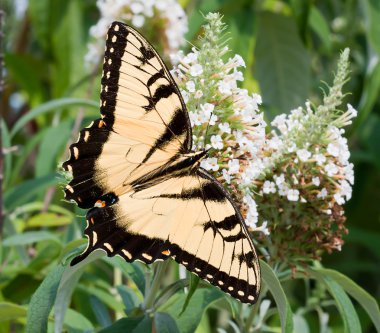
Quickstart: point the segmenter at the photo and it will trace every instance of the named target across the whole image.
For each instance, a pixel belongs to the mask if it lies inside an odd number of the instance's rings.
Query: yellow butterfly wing
[[[172,257],[189,270],[243,302],[254,303],[257,299],[260,287],[260,268],[255,251],[241,216],[229,195],[219,183],[204,170],[198,169],[188,174],[152,182],[130,193],[120,196],[118,202],[110,206],[102,208],[93,208],[87,215],[87,226],[85,233],[89,239],[89,245],[85,252],[74,260],[73,264],[85,259],[93,250],[104,249],[109,256],[119,255],[128,261],[138,260],[148,263]]]
[[[128,261],[140,260],[149,263],[171,257],[191,271],[243,302],[252,303],[256,302],[260,288],[260,268],[254,248],[240,213],[230,196],[218,182],[203,169],[195,168],[186,173],[164,175],[161,171],[182,155],[191,152],[191,128],[186,108],[175,83],[166,67],[152,46],[135,30],[121,23],[113,22],[108,33],[103,70],[101,97],[101,117],[80,132],[79,140],[70,147],[71,157],[64,163],[63,167],[74,175],[65,190],[65,197],[76,201],[81,208],[89,208],[85,233],[88,238],[88,248],[71,262],[77,264],[96,249],[103,249],[110,256],[119,255]],[[156,172],[161,177],[154,177]]]
[[[110,192],[120,195],[128,189],[128,185],[145,174],[165,164],[179,154],[189,152],[191,147],[191,128],[186,109],[177,87],[167,68],[151,45],[137,32],[125,24],[114,22],[108,32],[101,84],[100,118],[81,131],[78,141],[70,147],[70,159],[63,164],[64,169],[73,173],[73,179],[65,188],[65,199],[75,200],[81,208],[91,208],[97,200],[108,199],[102,197]]]

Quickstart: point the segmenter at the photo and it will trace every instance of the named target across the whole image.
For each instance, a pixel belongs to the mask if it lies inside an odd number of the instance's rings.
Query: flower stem
[[[163,276],[169,263],[169,261],[164,261],[166,262],[157,263],[156,268],[156,272],[152,283],[150,284],[151,271],[148,272],[150,273],[146,273],[146,283],[147,281],[146,290],[144,304],[144,310],[146,311],[150,311],[153,306],[157,293],[159,290]]]
[[[116,292],[116,290],[117,286],[122,285],[123,281],[122,280],[122,272],[120,268],[116,267],[114,269],[113,279],[114,277],[113,286],[114,286],[113,291],[115,291],[115,293],[114,295],[117,300],[121,302],[122,300],[122,299],[119,293]],[[116,319],[120,319],[123,318],[124,314],[125,313],[118,312],[117,311],[115,315]]]

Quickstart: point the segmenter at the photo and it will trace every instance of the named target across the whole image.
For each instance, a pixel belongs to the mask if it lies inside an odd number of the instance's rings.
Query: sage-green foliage
[[[177,263],[171,262],[155,264],[149,267],[139,263],[127,264],[120,258],[105,258],[103,252],[97,252],[75,267],[69,267],[70,260],[84,249],[85,242],[82,238],[86,212],[63,200],[62,185],[66,182],[64,174],[57,172],[57,166],[67,158],[69,142],[76,138],[77,130],[98,116],[99,72],[90,73],[84,63],[89,27],[99,19],[94,0],[30,0],[26,15],[16,19],[12,0],[1,3],[6,13],[5,34],[5,55],[6,75],[3,95],[1,99],[1,137],[3,149],[3,204],[5,212],[0,249],[0,333],[25,331],[33,333],[48,332],[199,332],[249,332],[258,328],[263,332],[369,332],[380,331],[379,293],[380,269],[380,111],[380,28],[380,4],[374,0],[330,0],[322,1],[300,0],[239,0],[181,1],[189,17],[188,41],[195,43],[204,18],[201,13],[217,11],[223,14],[230,35],[229,48],[243,57],[246,63],[244,87],[263,96],[263,109],[268,120],[309,100],[319,103],[321,81],[332,82],[334,68],[340,52],[348,46],[351,51],[351,79],[346,88],[350,93],[345,100],[358,109],[359,115],[347,132],[354,164],[356,181],[352,199],[346,207],[348,234],[341,252],[323,256],[323,262],[278,274],[275,268],[262,261],[262,295],[258,306],[243,305],[227,295],[194,277],[180,277]],[[263,299],[271,301],[269,311],[264,311]]]

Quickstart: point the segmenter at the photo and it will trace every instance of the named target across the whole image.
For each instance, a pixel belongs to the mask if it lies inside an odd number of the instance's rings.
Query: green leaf
[[[149,316],[145,316],[142,321],[138,323],[138,325],[134,328],[133,333],[143,333],[152,332],[153,320],[153,318]]]
[[[185,311],[194,293],[198,286],[200,279],[197,275],[193,274],[190,274],[189,280],[190,280],[189,286],[189,290],[181,312],[180,315]]]
[[[329,26],[327,22],[324,17],[318,9],[317,7],[313,6],[312,7],[310,12],[309,23],[310,25],[312,29],[313,29],[320,39],[322,43],[327,50],[330,50],[332,46],[331,36]]]
[[[46,64],[43,60],[38,60],[29,54],[22,54],[12,53],[5,55],[5,63],[10,73],[12,79],[17,82],[20,86],[27,94],[30,99],[28,102],[32,105],[41,101],[42,95],[46,90],[43,84],[44,75],[46,75]]]
[[[59,285],[54,305],[55,320],[54,325],[56,332],[61,332],[63,325],[66,320],[66,313],[68,309],[71,299],[72,294],[82,274],[83,274],[84,268],[78,269],[73,269],[66,267]]]
[[[289,0],[289,4],[291,7],[291,12],[295,19],[297,23],[297,27],[300,35],[300,37],[304,42],[307,38],[308,28],[307,26],[310,13],[312,5],[312,1],[308,0],[307,1],[303,0]],[[281,13],[287,13],[286,9],[286,5]],[[271,11],[277,12],[279,11],[275,9]]]
[[[70,303],[72,293],[77,286],[78,282],[86,267],[91,262],[96,260],[104,255],[104,251],[95,251],[85,259],[81,262],[74,266],[67,265],[60,281],[54,306],[55,312],[55,324],[54,322],[56,332],[61,332],[64,322],[65,315]],[[83,251],[78,250],[77,248],[76,255]],[[76,241],[73,241],[72,244],[75,244]]]
[[[102,327],[106,327],[112,324],[112,321],[108,310],[104,303],[99,300],[96,296],[92,295],[90,297],[90,304],[95,316],[97,321]]]
[[[81,239],[76,239],[72,241],[65,245],[61,252],[60,259],[60,260],[66,267],[69,263],[67,262],[70,261],[74,258],[73,257],[79,254],[84,250],[87,243],[87,239],[79,238]],[[95,252],[101,254],[102,252],[100,251]]]
[[[43,190],[50,186],[55,185],[59,182],[57,173],[53,173],[42,177],[33,179],[25,181],[19,185],[7,191],[4,196],[4,201],[5,207],[9,210],[20,206],[26,202],[30,201],[38,194]]]
[[[380,168],[380,146],[378,143],[380,139],[380,116],[375,113],[371,113],[367,119],[367,120],[361,127],[361,131],[359,135],[362,141],[367,147],[367,151],[371,156],[371,162]]]
[[[144,295],[145,291],[145,276],[143,271],[139,263],[135,262],[131,263],[124,262],[126,261],[119,257],[108,258],[110,257],[106,257],[102,259],[112,266],[115,267],[119,268],[127,277],[131,278],[143,295]]]
[[[280,282],[272,269],[267,263],[260,259],[261,272],[262,276],[262,281],[264,282],[271,293],[276,303],[280,317],[281,324],[282,328],[282,332],[287,333],[287,332],[292,333],[293,331],[293,314],[288,301],[285,294]]]
[[[346,276],[334,270],[328,269],[314,269],[323,275],[331,278],[335,281],[352,297],[363,307],[368,314],[375,326],[378,332],[380,332],[380,313],[379,306],[374,297],[369,294],[362,288],[349,278]]]
[[[83,61],[86,49],[85,37],[88,33],[84,28],[84,22],[82,22],[83,10],[83,1],[79,0],[66,1],[66,11],[60,16],[60,20],[56,22],[55,29],[52,39],[52,47],[51,49],[54,55],[54,60],[53,75],[59,76],[59,80],[53,80],[53,96],[61,96],[67,92],[68,88],[82,78],[85,70],[83,65]]]
[[[25,145],[20,146],[14,165],[11,170],[9,180],[8,178],[7,184],[13,184],[22,177],[22,172],[28,158],[38,144],[43,140],[44,136],[48,129],[45,128],[36,133],[23,144]]]
[[[68,331],[69,332],[87,332],[89,333],[94,331],[94,327],[90,321],[84,316],[80,313],[72,309],[67,309],[66,315],[65,317],[64,326]],[[60,330],[62,331],[55,331],[58,332],[62,332],[65,330]]]
[[[79,288],[83,291],[91,295],[95,296],[105,304],[111,309],[117,312],[123,312],[124,308],[124,305],[111,294],[107,291],[98,288],[93,286],[82,286],[82,284]]]
[[[28,271],[33,272],[37,274],[43,270],[52,263],[51,262],[58,258],[62,248],[61,244],[56,242],[47,242],[43,243],[36,243],[37,254],[33,257],[28,266]]]
[[[378,259],[376,260],[380,260],[380,247],[378,246],[378,242],[380,238],[380,233],[374,230],[367,230],[356,227],[350,227],[350,231],[349,233],[346,237],[347,243],[355,243],[360,245],[371,251]]]
[[[3,246],[10,247],[8,246],[25,245],[30,244],[47,240],[50,240],[55,242],[59,244],[61,244],[61,242],[58,237],[54,234],[50,232],[44,231],[31,231],[29,232],[25,232],[21,234],[17,234],[4,239],[3,244]]]
[[[50,272],[33,295],[30,302],[27,315],[27,320],[26,333],[33,333],[37,332],[42,333],[47,332],[47,325],[49,314],[51,310],[55,300],[59,284],[65,269],[65,266],[59,265],[52,270]]]
[[[39,150],[35,164],[35,176],[40,177],[45,175],[57,169],[57,163],[64,146],[66,145],[70,137],[71,132],[72,128],[72,120],[63,122],[62,122],[56,126],[48,128],[40,145]]]
[[[304,103],[309,94],[310,78],[310,58],[298,35],[296,24],[292,18],[277,14],[267,12],[263,12],[259,18],[257,41],[255,49],[255,68],[256,76],[259,82],[264,103],[272,107],[276,108],[275,114],[284,113]]]
[[[301,314],[295,313],[293,317],[294,323],[294,333],[309,333],[310,331],[308,323],[306,319]]]
[[[325,270],[310,270],[311,274],[319,281],[325,285],[330,293],[334,299],[338,309],[341,315],[344,325],[345,332],[350,333],[358,333],[362,332],[359,319],[357,314],[351,301],[346,293],[340,284],[333,278],[329,274],[325,274]]]
[[[228,45],[232,52],[240,55],[244,60],[247,69],[243,72],[244,76],[243,87],[251,91],[258,91],[259,89],[257,80],[253,76],[252,69],[254,62],[254,49],[256,38],[255,30],[257,18],[257,11],[255,10],[255,6],[235,6],[235,2],[227,1],[223,7],[222,11],[230,14],[224,18],[228,27],[228,34],[231,36],[238,36],[238,38],[231,38],[228,43]]]
[[[12,172],[12,154],[13,153],[9,152],[5,154],[2,154],[1,159],[4,155],[4,174],[3,176],[4,188],[7,188],[8,180]],[[0,122],[0,130],[2,146],[2,149],[10,148],[11,146],[11,140],[9,132],[6,123],[1,117]]]
[[[154,319],[154,323],[155,327],[157,333],[178,333],[180,332],[175,320],[169,314],[161,312],[157,312],[155,315]]]
[[[159,308],[162,304],[163,304],[171,297],[175,294],[181,292],[184,288],[188,287],[189,281],[188,279],[180,279],[162,289],[155,301],[155,307]]]
[[[5,302],[0,302],[0,322],[4,321],[13,320],[20,318],[26,317],[27,312],[25,308],[19,305],[13,303]]]
[[[136,293],[136,291],[129,287],[124,285],[120,285],[116,287],[119,293],[122,298],[125,308],[125,311],[127,315],[129,315],[138,307],[141,302]]]
[[[72,217],[67,216],[63,215],[59,215],[54,213],[42,213],[35,215],[26,221],[26,225],[28,228],[37,227],[54,227],[67,225],[71,223],[72,221]]]
[[[176,322],[180,333],[193,333],[196,329],[205,311],[210,305],[224,296],[224,293],[215,288],[204,288],[202,289],[197,289],[188,304],[187,309],[182,315],[180,315],[187,296],[184,294],[175,294],[163,305],[158,310],[161,312],[165,312],[171,315]]]
[[[371,45],[376,51],[380,57],[380,23],[379,25],[380,19],[380,2],[377,0],[365,0],[364,3],[366,8],[367,24],[367,31],[368,39]]]
[[[20,215],[23,214],[28,213],[39,212],[45,208],[45,204],[42,202],[31,202],[33,203],[28,203],[23,205],[19,207],[14,211],[12,213],[15,217]],[[65,216],[70,218],[74,218],[74,214],[69,210],[58,205],[50,204],[48,207],[48,211],[51,212],[59,214],[61,216]]]
[[[38,41],[43,48],[47,50],[50,45],[50,36],[52,27],[51,16],[52,10],[51,6],[53,1],[51,0],[29,0],[29,6],[28,11],[32,24],[34,33]]]
[[[31,120],[43,114],[46,114],[57,110],[58,109],[73,107],[81,106],[85,106],[94,108],[98,109],[98,103],[89,100],[77,98],[60,98],[62,99],[57,99],[46,102],[31,110],[19,119],[14,125],[11,132],[10,136],[12,137]]]
[[[366,120],[367,120],[371,113],[378,100],[378,94],[380,90],[380,63],[378,57],[373,55],[369,55],[368,63],[365,74],[363,92],[360,99],[358,109],[359,110],[358,117],[356,121],[354,121],[354,127],[356,128]]]
[[[144,317],[133,317],[129,318],[124,318],[117,321],[112,325],[106,328],[99,331],[98,333],[113,333],[128,332],[135,333],[135,330],[140,323],[146,318]],[[149,332],[151,331],[147,331],[145,332]]]

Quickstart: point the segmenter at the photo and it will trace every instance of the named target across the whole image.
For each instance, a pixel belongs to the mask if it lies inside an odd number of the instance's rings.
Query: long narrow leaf
[[[4,321],[13,320],[17,319],[18,318],[26,317],[27,312],[25,308],[17,304],[6,302],[0,302],[0,322]]]
[[[102,259],[112,266],[118,268],[122,271],[124,275],[132,279],[132,280],[136,285],[143,295],[144,295],[145,289],[145,280],[144,273],[141,268],[138,262],[130,263],[126,263],[122,258],[118,257],[111,258],[107,257],[106,257]]]
[[[282,332],[287,333],[287,332],[292,333],[293,331],[293,314],[281,284],[276,275],[269,265],[265,262],[261,260],[260,263],[262,275],[262,279],[270,291],[277,305],[280,317],[282,329]]]
[[[75,266],[71,266],[65,262],[68,266],[66,267],[59,285],[57,295],[54,306],[55,312],[55,316],[54,331],[58,333],[62,332],[65,316],[67,310],[70,303],[72,293],[77,285],[80,278],[83,273],[86,266],[91,262],[105,255],[103,251],[96,251],[93,253],[84,260]],[[66,261],[69,253],[64,251],[63,250],[62,258]],[[75,254],[79,254],[78,248]],[[73,254],[71,250],[71,257]]]
[[[297,28],[293,18],[284,15],[276,14],[269,12],[261,12],[258,23],[257,41],[255,49],[255,66],[256,76],[259,82],[262,93],[263,101],[272,107],[276,108],[276,114],[287,112],[291,109],[300,105],[306,100],[309,93],[310,81],[310,58],[297,32]]]
[[[28,180],[13,188],[5,193],[4,198],[4,203],[6,208],[10,210],[19,206],[31,200],[35,196],[40,193],[40,191],[45,189],[49,186],[58,184],[58,173],[53,173],[42,177]]]
[[[55,300],[59,284],[63,274],[65,267],[61,265],[59,265],[50,272],[33,295],[30,302],[27,315],[27,322],[26,333],[34,333],[36,332],[43,333],[47,332],[47,326],[49,314],[51,310]]]
[[[352,303],[348,296],[340,284],[331,277],[330,275],[326,274],[322,271],[314,270],[309,270],[314,277],[325,285],[332,296],[335,300],[338,309],[341,315],[344,324],[345,332],[350,333],[360,333],[361,331],[360,321]]]
[[[0,121],[0,129],[2,145],[2,149],[10,148],[11,146],[11,141],[10,134],[6,125],[5,121],[2,118]],[[9,177],[11,173],[12,165],[12,157],[10,152],[9,152],[5,154],[4,159],[4,174],[3,176],[4,188],[7,188],[7,185],[9,181]],[[2,153],[2,157],[3,159],[3,155]]]
[[[93,101],[84,99],[76,98],[63,98],[49,101],[31,110],[18,120],[13,127],[10,134],[11,139],[24,125],[25,125],[31,120],[36,118],[38,116],[47,113],[55,111],[58,109],[71,107],[86,106],[94,108],[98,108],[98,103]]]
[[[190,300],[186,310],[183,314],[180,315],[181,312],[186,299],[186,295],[177,293],[170,298],[164,305],[159,308],[159,312],[165,312],[171,315],[177,324],[180,333],[193,333],[199,324],[203,314],[210,305],[226,295],[218,289],[214,288],[204,288],[202,289],[197,289]]]
[[[46,231],[32,231],[28,232],[25,232],[20,234],[16,234],[11,236],[7,238],[3,241],[3,246],[8,246],[25,245],[43,241],[48,240],[54,241],[55,242],[59,244],[61,243],[58,237],[54,234],[50,232]]]
[[[375,299],[362,288],[349,278],[346,276],[334,270],[328,269],[317,269],[318,272],[324,275],[332,278],[352,297],[365,309],[375,326],[378,332],[380,332],[380,313],[379,306]]]
[[[35,176],[40,177],[45,175],[56,170],[59,159],[62,151],[69,140],[72,129],[72,120],[68,121],[62,122],[56,126],[50,127],[47,131],[44,136],[44,140],[41,142],[36,160],[35,167]]]
[[[182,314],[186,309],[195,291],[196,290],[200,280],[200,278],[194,274],[190,274],[189,280],[189,289],[185,302],[184,302],[182,310],[180,314]]]

